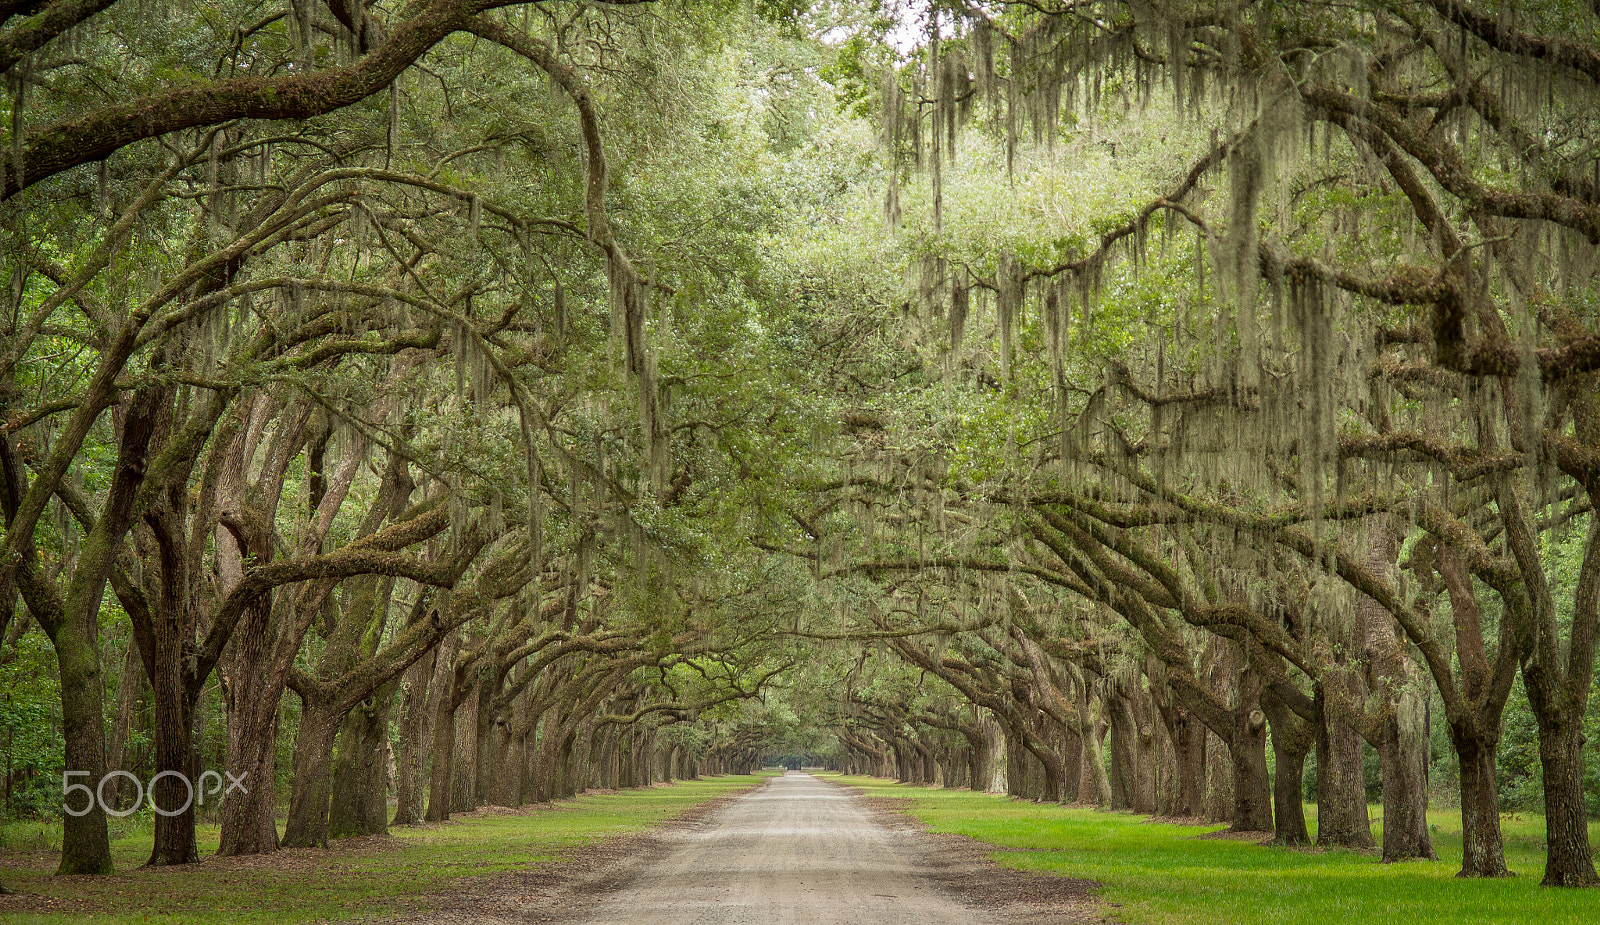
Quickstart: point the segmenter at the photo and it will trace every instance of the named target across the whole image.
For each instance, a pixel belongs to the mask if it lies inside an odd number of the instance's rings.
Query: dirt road
[[[927,874],[927,848],[875,821],[860,800],[807,774],[792,772],[735,801],[712,824],[672,835],[668,844],[619,889],[602,895],[595,906],[582,910],[572,921],[609,925],[801,925],[975,925],[992,920],[937,888]]]

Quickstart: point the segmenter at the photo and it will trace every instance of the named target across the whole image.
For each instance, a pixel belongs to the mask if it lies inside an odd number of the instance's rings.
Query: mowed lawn
[[[1429,813],[1439,862],[1382,863],[1374,853],[1294,851],[1229,840],[1196,838],[1221,826],[1197,827],[1147,822],[1135,815],[1013,801],[1005,796],[907,786],[878,779],[830,775],[824,778],[859,787],[870,796],[909,799],[911,813],[935,831],[958,833],[1007,849],[993,854],[1000,865],[1101,881],[1105,913],[1120,922],[1168,925],[1227,925],[1389,923],[1517,923],[1521,925],[1600,924],[1600,890],[1555,890],[1539,887],[1544,865],[1543,817],[1507,817],[1504,825],[1508,863],[1519,876],[1505,881],[1460,880],[1461,830],[1459,814],[1447,811]],[[1308,807],[1308,821],[1315,825],[1314,807]]]
[[[35,896],[0,898],[0,920],[7,925],[62,925],[67,922],[232,925],[239,923],[292,923],[371,919],[426,911],[436,895],[463,885],[461,880],[558,862],[575,850],[610,837],[643,831],[708,801],[756,786],[765,776],[725,776],[615,793],[586,795],[550,806],[474,813],[445,824],[392,829],[393,838],[335,842],[333,850],[301,849],[261,859],[216,859],[184,868],[144,869],[152,840],[147,823],[112,843],[118,873],[108,878],[53,877],[54,857],[48,852],[0,850],[0,882]],[[202,858],[215,852],[219,832],[215,825],[200,828]],[[12,826],[8,833],[14,841],[21,827]],[[53,909],[37,911],[47,901]]]

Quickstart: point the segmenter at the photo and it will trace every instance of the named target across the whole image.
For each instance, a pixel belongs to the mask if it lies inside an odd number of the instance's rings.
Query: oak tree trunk
[[[1540,729],[1540,754],[1544,777],[1547,851],[1547,864],[1543,885],[1567,887],[1600,885],[1594,866],[1582,785],[1583,767],[1582,749],[1584,738],[1578,717],[1552,716],[1553,711],[1536,711]]]
[[[332,798],[329,812],[328,833],[330,838],[387,834],[387,796],[389,749],[388,728],[395,683],[389,682],[346,714],[336,741],[331,784]]]
[[[156,774],[149,789],[153,807],[162,810],[154,814],[153,850],[146,866],[162,866],[197,863],[199,859],[195,828],[195,805],[199,783],[193,744],[194,695],[187,683],[182,663],[185,648],[175,639],[157,640],[157,664],[151,673],[155,719]]]
[[[1238,832],[1273,832],[1272,789],[1266,761],[1267,729],[1266,716],[1260,708],[1260,676],[1254,671],[1245,667],[1238,674],[1237,702],[1234,709],[1234,725],[1230,750],[1234,779],[1234,815],[1231,830]]]
[[[1437,860],[1431,841],[1426,814],[1428,801],[1427,780],[1429,753],[1425,702],[1416,691],[1408,689],[1400,695],[1395,714],[1384,722],[1379,753],[1383,775],[1383,860],[1389,862],[1418,858]]]
[[[232,637],[221,674],[224,706],[228,721],[219,856],[269,854],[279,847],[275,816],[276,750],[280,707],[285,679],[277,669],[263,670],[271,650],[269,631],[271,600],[265,597],[250,606]]]
[[[1275,769],[1273,785],[1275,844],[1297,847],[1310,844],[1302,797],[1302,783],[1306,759],[1315,742],[1312,726],[1294,712],[1269,688],[1263,692],[1261,703],[1268,718],[1275,761]]]
[[[304,707],[294,753],[293,779],[288,816],[282,841],[283,847],[327,847],[333,748],[341,717],[334,714],[331,705],[313,698],[303,701]]]
[[[1452,729],[1452,740],[1459,758],[1460,772],[1460,793],[1463,829],[1463,865],[1459,877],[1505,877],[1511,875],[1505,860],[1499,816],[1500,809],[1496,770],[1496,742],[1468,731]]]
[[[63,744],[64,765],[67,770],[86,772],[76,776],[75,782],[86,782],[92,791],[104,775],[104,733],[101,709],[101,681],[94,622],[90,620],[73,620],[59,627],[53,639],[57,660],[62,702]],[[113,872],[106,815],[94,799],[84,815],[64,814],[62,858],[57,873],[65,875],[88,874],[105,875]],[[75,811],[80,806],[76,799],[69,803]]]
[[[431,731],[429,700],[438,654],[452,649],[448,639],[432,652],[409,667],[403,676],[400,730],[400,743],[396,765],[396,810],[391,825],[409,825],[422,821],[425,808],[425,771]]]
[[[1368,849],[1376,846],[1367,809],[1363,762],[1363,742],[1359,735],[1330,711],[1320,685],[1315,696],[1323,719],[1317,732],[1316,756],[1317,760],[1318,846]]]

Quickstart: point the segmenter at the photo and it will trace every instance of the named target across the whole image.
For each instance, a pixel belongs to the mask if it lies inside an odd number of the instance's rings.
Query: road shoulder
[[[875,821],[908,841],[908,845],[922,857],[926,874],[938,887],[967,906],[993,914],[998,922],[1025,922],[1031,925],[1086,925],[1109,922],[1099,892],[1101,885],[1096,881],[1012,869],[997,864],[992,857],[1009,849],[959,834],[930,832],[927,826],[912,814],[913,800],[868,796],[859,788],[819,778],[849,793],[870,811]]]

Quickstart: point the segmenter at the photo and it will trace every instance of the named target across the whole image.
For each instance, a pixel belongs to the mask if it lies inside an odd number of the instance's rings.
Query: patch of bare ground
[[[908,798],[864,797],[858,788],[846,787],[873,813],[875,821],[892,831],[916,842],[928,876],[942,889],[968,905],[994,914],[997,922],[1025,922],[1029,925],[1082,925],[1109,922],[1101,912],[1102,903],[1098,895],[1101,884],[1092,880],[1017,870],[995,864],[992,854],[1024,850],[995,845],[954,833],[929,833],[921,822],[909,814],[914,802]]]
[[[12,889],[0,895],[0,921],[11,915],[36,914],[91,914],[105,910],[101,905],[77,899],[40,895],[20,889]],[[78,878],[62,877],[67,881]]]
[[[583,846],[563,849],[563,860],[526,870],[459,879],[452,890],[427,897],[427,910],[415,910],[399,918],[401,925],[518,925],[562,921],[589,905],[593,897],[613,891],[628,882],[652,854],[659,850],[666,834],[707,826],[731,802],[750,791],[744,790],[702,803],[645,832],[614,837]]]
[[[1142,818],[1144,822],[1194,827],[1219,825],[1223,823],[1196,816],[1153,815]]]
[[[13,885],[13,892],[0,895],[0,917],[25,914],[91,914],[117,911],[128,895],[143,895],[182,884],[185,877],[202,876],[225,883],[230,873],[296,874],[310,877],[343,861],[378,854],[391,849],[395,843],[387,836],[367,836],[332,840],[329,848],[285,848],[268,855],[222,857],[205,854],[197,864],[157,868],[133,867],[138,876],[122,873],[106,876],[50,876],[52,895],[34,892],[23,886]],[[10,870],[26,870],[36,875],[52,871],[60,861],[57,853],[40,851],[0,856],[0,877]],[[58,895],[75,891],[90,892],[91,896]]]
[[[1271,845],[1275,834],[1251,831],[1235,831],[1231,829],[1223,829],[1219,831],[1193,836],[1197,839],[1222,840],[1246,842],[1261,845]]]

